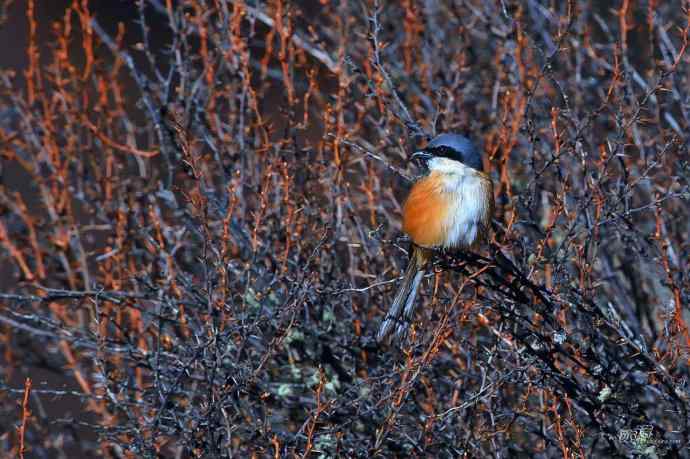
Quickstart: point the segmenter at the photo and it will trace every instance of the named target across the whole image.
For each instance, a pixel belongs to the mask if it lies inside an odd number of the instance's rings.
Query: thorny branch
[[[2,356],[0,389],[1,449],[5,456],[53,457],[68,451],[106,457],[510,457],[609,457],[637,455],[683,457],[690,446],[688,403],[690,217],[688,1],[619,2],[611,9],[585,0],[473,2],[244,2],[232,0],[140,0],[122,8],[125,21],[112,24],[95,1],[74,0],[47,6],[28,0],[25,8],[0,0],[0,27],[26,22],[26,65],[0,74],[0,337]],[[484,169],[495,183],[494,229],[477,253],[439,253],[421,285],[420,311],[407,341],[388,347],[375,346],[373,336],[406,264],[408,242],[400,230],[401,203],[416,173],[406,158],[432,134],[449,131],[470,135],[485,154]]]

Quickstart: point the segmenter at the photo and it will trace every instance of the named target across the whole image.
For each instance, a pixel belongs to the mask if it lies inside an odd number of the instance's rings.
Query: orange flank
[[[450,201],[441,188],[442,181],[437,177],[437,173],[433,173],[415,183],[404,205],[403,214],[403,231],[409,235],[414,243],[423,247],[433,247],[442,245],[447,237],[447,228],[445,224],[449,209]]]

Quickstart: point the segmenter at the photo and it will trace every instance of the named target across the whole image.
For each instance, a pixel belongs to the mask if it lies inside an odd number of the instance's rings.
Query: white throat
[[[475,175],[476,171],[468,166],[458,161],[443,157],[434,157],[427,162],[430,172],[438,172],[448,174]]]
[[[450,202],[451,207],[444,223],[448,236],[444,247],[456,247],[467,248],[473,245],[479,235],[481,222],[488,211],[487,203],[483,196],[485,192],[483,182],[485,178],[476,170],[458,161],[446,158],[436,158],[429,159],[428,164],[430,173],[436,176],[443,191]]]

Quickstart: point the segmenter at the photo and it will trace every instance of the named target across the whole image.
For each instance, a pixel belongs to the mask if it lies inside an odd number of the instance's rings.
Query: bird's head
[[[439,135],[432,139],[424,149],[416,152],[411,156],[411,160],[418,160],[430,170],[435,170],[466,166],[481,172],[483,167],[481,155],[470,139],[461,135],[448,133],[444,133]]]

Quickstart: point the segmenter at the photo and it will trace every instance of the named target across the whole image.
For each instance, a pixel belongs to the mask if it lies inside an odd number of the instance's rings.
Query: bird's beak
[[[410,160],[410,161],[414,161],[416,160],[424,164],[426,164],[427,161],[432,158],[431,154],[423,150],[415,152],[411,155]]]

